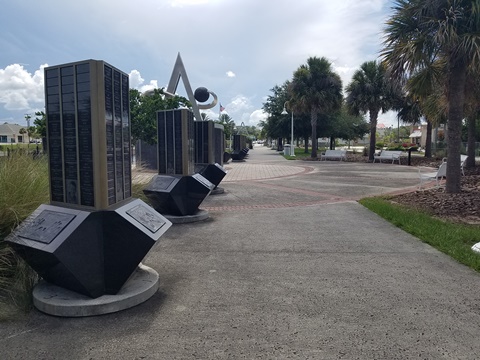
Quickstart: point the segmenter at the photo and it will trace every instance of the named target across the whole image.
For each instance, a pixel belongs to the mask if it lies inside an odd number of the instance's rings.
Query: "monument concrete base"
[[[191,215],[183,215],[185,216],[179,215],[175,215],[163,214],[163,216],[167,219],[173,224],[179,224],[196,222],[205,220],[209,218],[209,214],[208,211],[199,209],[195,214]]]
[[[225,193],[225,192],[224,188],[218,187],[215,188],[211,191],[210,195],[216,195]]]
[[[99,315],[117,312],[140,304],[146,301],[156,293],[158,289],[159,276],[157,272],[151,268],[141,264],[138,267],[116,295],[106,295],[93,299],[89,297],[49,283],[43,280],[36,285],[33,291],[33,298],[34,306],[39,310],[47,314],[62,317],[82,317]]]

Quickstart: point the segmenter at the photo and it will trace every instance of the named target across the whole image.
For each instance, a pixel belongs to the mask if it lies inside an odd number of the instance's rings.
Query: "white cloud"
[[[256,110],[250,114],[248,122],[248,125],[253,126],[258,126],[258,123],[263,120],[264,120],[268,117],[266,113],[261,110]]]
[[[206,0],[172,0],[169,4],[173,7],[183,7],[187,6],[198,5],[206,4],[210,1]]]
[[[142,77],[139,71],[134,69],[129,74],[129,79],[130,87],[135,89],[139,89],[139,87],[143,84],[145,80]]]
[[[378,124],[383,123],[386,127],[390,127],[397,128],[398,124],[397,112],[395,111],[389,111],[385,113],[379,113],[378,116],[377,122]],[[400,122],[400,126],[402,126],[403,125],[401,121]],[[367,117],[367,121],[369,121],[368,119]]]
[[[33,107],[37,107],[44,102],[44,72],[43,68],[49,65],[41,65],[39,69],[35,71],[33,75],[26,70],[19,64],[11,64],[0,70],[0,104],[3,104],[4,108],[8,110],[31,110]]]
[[[240,94],[235,97],[227,104],[226,109],[233,113],[240,112],[238,113],[243,112],[247,110],[252,109],[252,106],[250,100],[246,97]]]
[[[9,14],[4,25],[6,32],[0,41],[3,51],[0,65],[29,63],[35,66],[45,62],[59,64],[90,58],[102,59],[130,74],[131,87],[144,91],[168,82],[177,53],[181,53],[193,90],[200,85],[210,88],[218,95],[229,114],[237,122],[250,122],[250,116],[261,107],[271,88],[291,79],[293,72],[311,56],[325,57],[330,60],[346,85],[354,72],[363,62],[376,59],[380,48],[381,34],[392,0],[344,0],[340,1],[322,0],[297,0],[293,6],[290,0],[277,0],[274,7],[268,1],[248,0],[237,1],[217,0],[146,0],[140,8],[137,3],[126,0],[117,0],[113,8],[111,1],[83,0],[80,2],[65,2],[61,8],[45,8],[41,2],[29,2],[29,11],[26,15],[21,2],[9,2]],[[13,109],[37,104],[35,98],[30,96],[37,91],[7,93],[2,87],[6,85],[3,77],[0,81],[0,107]],[[77,22],[91,24],[80,33],[68,25],[69,18],[61,17],[61,13],[75,13]],[[60,33],[52,33],[52,28],[43,25],[54,20],[59,28],[65,29]],[[26,34],[24,22],[38,31]],[[36,99],[43,99],[42,85]],[[45,41],[55,36],[55,45]],[[3,119],[11,115],[7,112],[0,114]],[[179,27],[179,21],[189,25]],[[13,89],[13,80],[7,79]],[[25,22],[15,21],[21,17]],[[178,90],[183,91],[181,83]],[[32,83],[34,75],[30,75]]]
[[[152,80],[148,83],[150,84],[142,85],[139,89],[141,93],[142,91],[142,93],[146,91],[151,90],[158,88],[158,81],[156,80]]]
[[[205,113],[210,120],[217,120],[219,118],[219,114],[211,109],[205,109],[200,111],[201,113]]]
[[[267,115],[260,109],[256,109],[252,103],[252,99],[240,94],[236,96],[225,106],[226,108],[225,113],[230,110],[229,114],[237,125],[240,125],[242,122],[246,125],[251,126],[258,126],[259,121],[266,119]]]
[[[158,88],[158,81],[156,80],[150,80],[149,84],[144,84],[145,80],[144,79],[141,75],[139,71],[134,69],[129,74],[129,80],[130,88],[133,88],[138,90],[142,93],[146,91],[152,90]]]

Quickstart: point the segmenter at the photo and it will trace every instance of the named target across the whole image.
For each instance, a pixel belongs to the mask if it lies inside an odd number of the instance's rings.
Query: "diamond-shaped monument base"
[[[243,161],[246,155],[246,152],[242,151],[233,151],[231,154],[232,161]]]
[[[162,214],[166,214],[178,216],[194,215],[198,210],[198,208],[203,201],[210,193],[213,189],[214,185],[200,174],[183,176],[165,175],[156,175],[143,191],[155,210]]]
[[[213,164],[208,164],[198,173],[204,177],[217,187],[223,179],[226,176],[227,172],[222,166],[217,163]]]
[[[155,211],[141,200],[132,199],[105,210],[97,211],[80,210],[49,205],[42,205],[5,239],[43,279],[53,284],[94,298],[107,294],[116,294],[134,271],[150,249],[166,230],[171,226],[171,222]]]
[[[224,152],[223,157],[223,162],[224,164],[228,163],[231,159],[231,154],[227,152]]]

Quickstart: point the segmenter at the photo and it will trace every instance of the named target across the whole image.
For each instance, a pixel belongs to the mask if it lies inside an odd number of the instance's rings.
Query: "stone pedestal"
[[[155,210],[162,214],[180,216],[193,215],[197,212],[200,205],[213,189],[214,185],[200,174],[193,174],[195,175],[187,176],[156,175],[143,191]]]
[[[215,185],[215,189],[218,186],[225,176],[226,176],[227,172],[222,166],[217,163],[213,164],[209,164],[204,167],[199,173],[213,184]]]
[[[135,270],[150,249],[166,230],[171,226],[171,222],[139,199],[130,199],[105,210],[95,211],[80,210],[50,205],[42,205],[5,239],[45,281],[93,298],[108,294],[116,294]]]

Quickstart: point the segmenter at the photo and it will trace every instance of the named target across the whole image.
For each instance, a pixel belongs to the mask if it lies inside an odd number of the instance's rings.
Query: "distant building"
[[[410,125],[410,132],[411,132],[409,136],[411,143],[414,143],[423,148],[426,146],[427,128],[427,124],[420,125]],[[444,124],[440,124],[438,127],[432,128],[432,135],[431,139],[432,143],[442,142],[446,140],[446,130]]]
[[[378,123],[377,126],[376,131],[379,137],[383,138],[385,136],[385,132],[387,128],[384,123]]]
[[[26,127],[15,124],[5,123],[0,125],[0,144],[23,143],[28,143],[27,134],[21,134],[20,131],[23,127],[24,130]]]

